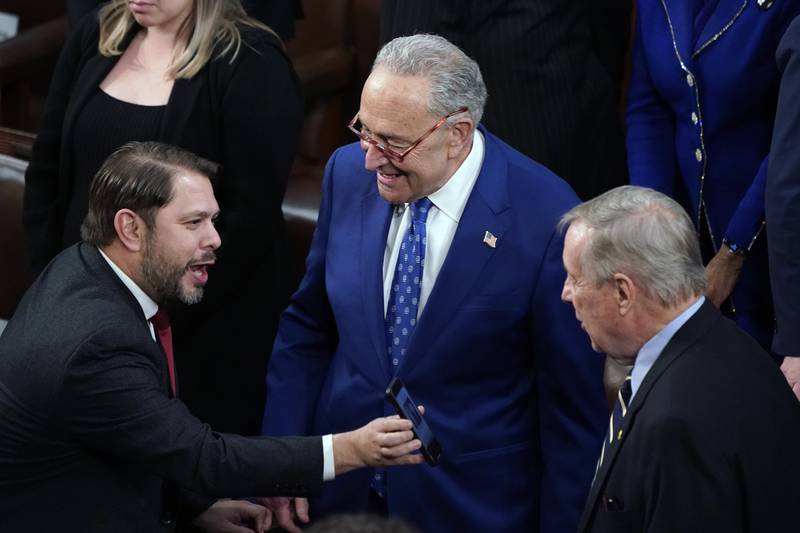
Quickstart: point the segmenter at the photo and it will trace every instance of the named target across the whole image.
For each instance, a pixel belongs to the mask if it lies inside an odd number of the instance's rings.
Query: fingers
[[[382,448],[391,448],[410,442],[414,438],[414,434],[411,430],[404,431],[396,431],[388,433],[376,433],[376,443]]]
[[[299,497],[294,499],[295,513],[299,520],[304,523],[308,523],[310,521],[309,512],[309,504],[308,499]]]
[[[425,409],[423,405],[418,405],[417,408],[421,415],[424,415],[425,413]]]
[[[275,517],[277,524],[288,532],[293,533],[301,533],[302,531],[295,523],[291,512],[286,509],[286,512],[280,513],[275,513]]]
[[[410,430],[414,425],[408,420],[395,415],[394,416],[375,419],[369,425],[373,425],[373,429],[385,433]]]
[[[387,463],[387,466],[415,465],[424,463],[425,461],[424,457],[420,454],[410,454],[394,459],[389,463]]]
[[[270,528],[272,521],[272,512],[265,507],[247,502],[241,502],[247,505],[240,509],[240,515],[244,523],[252,524],[250,528],[245,530],[249,531],[254,531],[257,533],[264,533]]]
[[[254,526],[254,530],[258,533],[265,533],[271,527],[272,523],[272,517],[273,515],[271,510],[265,508],[261,514],[255,519]]]
[[[240,528],[234,524],[232,531],[255,531],[258,533],[263,533],[271,526],[271,511],[263,506],[243,500],[232,500],[229,504],[235,505],[240,519],[243,523],[253,524],[251,528]]]
[[[417,452],[421,447],[421,442],[417,439],[400,446],[388,449],[383,447],[381,450],[382,458],[381,460],[382,466],[395,466],[420,464],[425,461],[423,456]]]

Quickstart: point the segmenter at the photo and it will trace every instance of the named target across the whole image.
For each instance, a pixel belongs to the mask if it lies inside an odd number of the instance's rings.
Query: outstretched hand
[[[391,417],[378,418],[358,429],[350,432],[333,435],[333,447],[336,475],[358,468],[369,466],[385,466],[420,464],[425,460],[420,454],[413,453],[421,448],[421,442],[415,438],[411,429],[413,423],[396,415]]]

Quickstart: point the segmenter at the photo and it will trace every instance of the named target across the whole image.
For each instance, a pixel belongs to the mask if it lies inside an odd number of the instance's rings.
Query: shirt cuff
[[[335,469],[333,449],[332,434],[329,434],[322,437],[323,459],[323,481],[330,481],[335,479]]]

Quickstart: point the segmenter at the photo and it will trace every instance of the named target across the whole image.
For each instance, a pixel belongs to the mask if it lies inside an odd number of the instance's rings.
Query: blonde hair
[[[230,62],[234,61],[240,50],[242,41],[239,24],[264,30],[281,40],[270,28],[247,15],[239,0],[195,0],[190,14],[184,22],[178,33],[179,38],[185,37],[186,44],[182,51],[177,52],[170,67],[169,74],[174,79],[188,79],[197,74],[211,59],[218,45],[220,49],[216,57],[221,57],[231,52]],[[113,0],[99,10],[100,39],[98,47],[100,54],[106,57],[119,56],[124,52],[121,46],[125,37],[136,22],[127,5],[128,0]]]

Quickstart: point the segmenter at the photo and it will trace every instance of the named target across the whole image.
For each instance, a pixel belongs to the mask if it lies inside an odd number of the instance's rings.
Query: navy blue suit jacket
[[[404,516],[426,531],[574,532],[588,491],[608,416],[602,390],[602,357],[593,352],[569,305],[559,301],[564,274],[561,257],[563,239],[555,230],[559,216],[578,202],[568,185],[482,128],[486,143],[485,159],[448,253],[397,373],[416,401],[426,406],[426,416],[444,451],[440,467],[422,465],[389,469],[387,500],[390,513]],[[282,318],[269,370],[264,430],[273,435],[324,433],[349,430],[392,411],[383,396],[392,375],[385,347],[382,264],[393,207],[378,195],[374,173],[364,169],[364,155],[357,143],[336,150],[326,168],[318,225],[307,261],[307,273]],[[338,477],[311,506],[316,515],[365,509],[371,472],[366,470]],[[482,242],[487,229],[497,237],[496,249]]]
[[[631,184],[650,187],[681,200],[703,234],[709,234],[713,250],[706,250],[706,259],[721,246],[723,238],[743,249],[752,248],[731,297],[737,323],[768,349],[773,328],[765,239],[759,237],[764,223],[764,190],[779,78],[774,56],[779,40],[793,17],[800,12],[798,0],[777,0],[767,9],[761,9],[754,0],[719,0],[706,17],[696,15],[692,7],[704,3],[699,0],[639,0],[627,116],[627,144]]]
[[[773,351],[781,355],[800,356],[800,255],[797,250],[800,239],[800,152],[797,145],[800,140],[800,108],[797,104],[800,93],[800,18],[791,24],[778,48],[777,58],[782,74],[776,121],[773,136],[765,196],[768,233],[770,271],[776,317],[776,329],[773,341]]]

